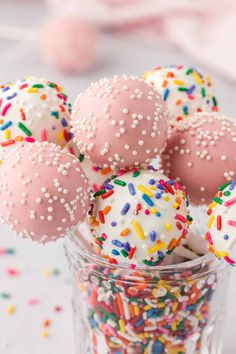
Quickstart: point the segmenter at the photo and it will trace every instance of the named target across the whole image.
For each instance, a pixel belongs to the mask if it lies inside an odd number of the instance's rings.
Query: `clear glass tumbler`
[[[221,354],[222,329],[225,318],[225,298],[230,272],[228,267],[209,254],[196,259],[175,265],[152,267],[137,267],[133,270],[128,266],[110,264],[82,246],[79,233],[77,230],[67,238],[65,246],[66,254],[73,272],[73,300],[74,322],[76,345],[76,354],[185,354]]]

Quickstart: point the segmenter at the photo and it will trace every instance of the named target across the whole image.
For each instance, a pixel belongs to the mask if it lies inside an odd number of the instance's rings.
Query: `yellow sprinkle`
[[[64,135],[63,131],[60,131],[58,135],[58,139],[59,141],[63,140],[64,136]]]
[[[139,316],[140,313],[139,308],[138,306],[134,306],[134,312],[135,316]]]
[[[163,308],[167,305],[164,303],[158,303],[157,306],[159,308]]]
[[[42,332],[41,330],[40,336],[44,338],[46,338],[50,335],[49,334],[47,331],[43,330]]]
[[[166,223],[165,226],[166,231],[170,231],[172,229],[172,225],[170,223]]]
[[[121,332],[125,333],[126,331],[126,329],[125,324],[123,319],[120,319],[119,322],[119,324]]]
[[[145,79],[152,74],[153,71],[148,71],[143,74],[143,78]]]
[[[33,87],[27,89],[28,94],[29,93],[37,93],[38,91],[38,89],[36,88],[31,88]]]
[[[0,164],[4,163],[3,162],[2,158],[1,160],[0,158]]]
[[[184,85],[184,82],[180,80],[175,79],[174,82],[176,85],[180,85],[180,86]]]
[[[208,207],[209,209],[213,209],[217,204],[214,200]]]
[[[13,315],[14,314],[16,309],[15,308],[13,305],[8,305],[7,308],[7,314],[9,315]]]
[[[166,243],[164,242],[162,242],[158,241],[156,245],[150,248],[146,251],[147,255],[148,253],[149,255],[157,252],[165,247],[166,247]]]
[[[150,208],[149,210],[151,214],[156,214],[157,213],[157,209],[155,208]]]
[[[173,303],[172,308],[173,312],[174,310],[175,312],[178,307],[178,302],[174,302],[176,303]]]
[[[52,276],[52,272],[48,270],[44,270],[46,271],[43,271],[43,276],[47,278],[51,277]]]
[[[138,185],[138,189],[145,194],[150,197],[153,197],[153,193],[144,186],[142,185]]]
[[[228,256],[228,252],[224,251],[218,251],[218,254],[222,257],[227,257]]]
[[[215,216],[213,215],[211,215],[208,221],[208,228],[210,229],[215,219]]]
[[[157,188],[153,185],[152,185],[148,188],[151,190],[156,190]]]
[[[151,306],[149,305],[145,305],[144,308],[145,311],[147,311],[151,309]]]
[[[5,132],[5,139],[10,139],[11,137],[11,131],[8,129],[6,129]]]
[[[140,240],[144,240],[145,238],[143,231],[140,225],[137,221],[133,220],[135,221],[132,221],[132,225],[134,228],[136,233]]]
[[[165,201],[169,201],[170,200],[170,196],[166,195],[163,199]]]
[[[194,77],[197,84],[202,84],[203,82],[203,81],[196,71],[193,71],[192,73]]]
[[[179,204],[175,202],[172,206],[174,206],[172,207],[176,209],[179,208]]]

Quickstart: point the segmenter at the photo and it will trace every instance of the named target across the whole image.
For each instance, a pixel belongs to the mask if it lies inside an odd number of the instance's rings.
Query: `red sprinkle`
[[[98,213],[100,222],[103,224],[105,223],[105,219],[104,215],[102,211],[98,211],[100,212]]]
[[[103,200],[104,199],[105,199],[111,196],[114,192],[113,190],[110,190],[105,193],[101,195],[103,196],[101,196]]]
[[[222,219],[221,215],[218,215],[217,218],[217,230],[221,230],[222,226]]]

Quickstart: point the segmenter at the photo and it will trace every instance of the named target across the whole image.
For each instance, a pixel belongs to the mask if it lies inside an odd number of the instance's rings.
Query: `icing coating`
[[[62,146],[66,144],[72,137],[69,124],[70,116],[70,106],[67,102],[67,97],[60,86],[47,80],[33,77],[27,77],[26,79],[20,80],[15,83],[10,83],[0,86],[0,146],[2,159],[10,149],[15,147],[16,143],[40,141],[48,141]]]
[[[236,173],[236,157],[235,153],[236,145],[236,122],[225,116],[214,113],[198,113],[187,120],[180,122],[173,128],[171,137],[169,141],[161,162],[164,173],[171,178],[176,180],[186,187],[188,193],[191,201],[195,204],[208,204],[215,193],[217,186],[221,185],[225,180],[230,180]]]
[[[80,152],[86,156],[90,157],[91,161],[99,165],[109,166],[113,169],[123,167],[137,166],[145,162],[148,162],[162,152],[166,143],[166,139],[169,134],[168,115],[166,105],[158,93],[149,84],[145,83],[143,79],[131,76],[114,77],[112,78],[105,78],[96,83],[92,83],[84,92],[79,95],[74,105],[72,112],[72,118],[74,141],[77,145]]]
[[[146,72],[143,76],[146,81],[152,85],[162,96],[168,107],[170,114],[170,120],[172,125],[175,125],[179,121],[187,118],[197,112],[205,111],[208,112],[218,112],[218,103],[214,93],[213,84],[211,79],[209,76],[202,73],[197,69],[193,67],[187,67],[180,65],[170,65],[172,66],[160,67],[160,66],[153,70]]]
[[[236,179],[235,179],[226,183],[220,187],[218,192],[209,206],[208,213],[209,216],[208,221],[208,230],[206,233],[206,238],[208,242],[209,247],[209,251],[215,254],[218,258],[223,259],[228,263],[233,266],[235,265],[236,261]]]
[[[174,249],[186,236],[191,219],[188,214],[188,203],[186,194],[178,183],[171,181],[165,176],[158,172],[137,170],[134,172],[129,172],[118,178],[114,179],[105,186],[105,188],[95,193],[95,199],[90,211],[89,220],[92,232],[93,240],[97,245],[98,251],[103,257],[108,259],[112,263],[128,263],[132,266],[139,265],[144,265],[152,266],[160,264],[167,254],[171,254]]]
[[[32,144],[19,145],[16,149],[9,154],[7,159],[3,163],[0,169],[0,219],[19,235],[40,242],[45,243],[64,236],[68,231],[80,222],[84,220],[86,212],[89,206],[89,197],[87,181],[81,169],[77,159],[72,155],[62,150],[61,147],[45,142],[36,142]]]

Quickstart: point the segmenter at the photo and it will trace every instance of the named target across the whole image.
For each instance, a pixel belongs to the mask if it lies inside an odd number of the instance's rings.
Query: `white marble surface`
[[[5,292],[11,294],[11,299],[0,299],[0,354],[56,354],[73,353],[73,336],[70,303],[71,289],[70,278],[63,252],[62,242],[47,246],[41,246],[18,239],[9,232],[2,226],[0,226],[0,293]],[[138,74],[157,65],[177,63],[200,65],[215,77],[218,98],[223,112],[236,117],[235,98],[236,91],[235,86],[225,81],[203,65],[162,44],[153,48],[137,39],[126,37],[113,37],[106,35],[101,38],[100,45],[100,62],[94,70],[86,75],[80,76],[65,76],[44,64],[40,58],[40,50],[34,43],[27,47],[26,43],[0,39],[0,82],[13,81],[27,74],[43,76],[62,84],[72,100],[76,97],[77,93],[86,87],[91,81],[103,76],[123,73]],[[34,16],[29,2],[24,6],[20,6],[19,2],[0,1],[0,23],[12,24],[31,27],[37,26],[44,14],[44,10],[39,7],[34,11]],[[234,335],[236,312],[236,272],[232,272],[231,282],[228,296],[224,295],[228,306],[228,316],[224,326],[224,354],[236,354],[236,339]],[[49,336],[46,340],[40,336],[42,329],[42,324],[47,319],[51,319],[51,325],[48,329]],[[2,247],[14,247],[18,253],[12,256],[1,256]],[[7,315],[7,306],[13,304],[17,311],[11,316]],[[37,305],[29,305],[28,301],[33,298],[40,300]],[[16,269],[19,273],[14,276],[9,276],[10,268]],[[62,307],[62,312],[55,312],[54,309],[57,305]],[[54,274],[55,270],[59,270],[60,274]]]

